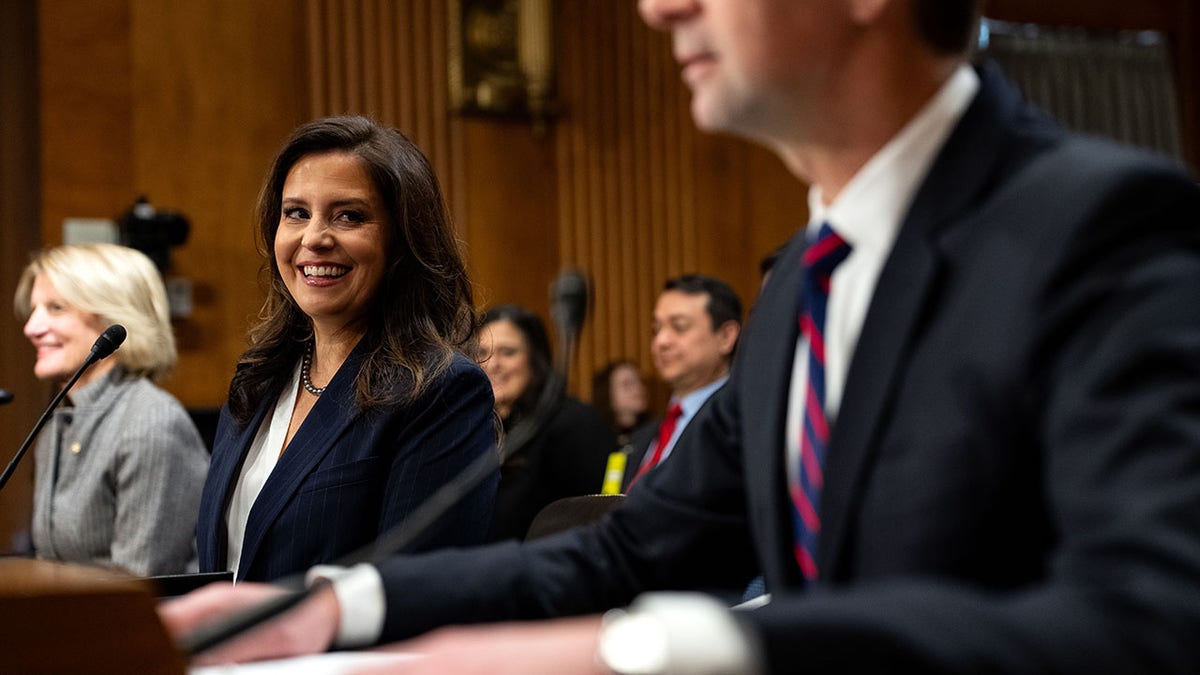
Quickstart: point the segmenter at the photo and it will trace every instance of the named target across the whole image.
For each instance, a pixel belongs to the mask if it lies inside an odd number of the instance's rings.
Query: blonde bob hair
[[[97,316],[106,324],[122,324],[129,335],[113,357],[128,372],[157,381],[167,376],[176,364],[177,350],[170,322],[167,297],[160,274],[148,257],[136,249],[112,244],[81,244],[60,246],[37,252],[20,277],[14,299],[17,318],[25,323],[32,312],[31,297],[33,285],[39,275],[44,275],[66,302],[77,310]]]

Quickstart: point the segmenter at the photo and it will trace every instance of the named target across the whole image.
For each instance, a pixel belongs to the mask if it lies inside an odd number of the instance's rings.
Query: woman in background
[[[503,465],[490,536],[491,541],[524,538],[535,515],[546,505],[560,498],[599,493],[602,484],[607,458],[615,446],[615,436],[603,419],[587,405],[565,394],[560,377],[553,373],[549,339],[540,317],[517,305],[502,305],[485,312],[482,323],[479,360],[492,383],[496,409],[507,435],[502,444]]]
[[[335,560],[368,544],[406,518],[434,492],[482,455],[496,452],[491,390],[485,375],[463,350],[474,352],[475,322],[470,286],[434,172],[421,151],[402,133],[359,116],[320,119],[298,127],[275,160],[259,197],[257,233],[264,258],[263,275],[269,282],[265,304],[231,383],[228,402],[218,421],[212,465],[204,490],[197,530],[201,571],[235,570],[237,580],[271,580]],[[487,532],[499,471],[469,492],[420,539],[420,549],[480,543]]]
[[[606,418],[617,436],[617,449],[622,449],[627,445],[630,433],[636,428],[649,421],[647,389],[636,364],[629,360],[625,359],[611,362],[595,374],[592,385],[592,405],[600,414]]]
[[[38,253],[21,275],[15,297],[16,315],[25,322],[24,333],[38,351],[34,371],[38,378],[62,387],[90,355],[91,346],[109,324],[122,324],[127,330],[127,338],[113,355],[94,364],[82,374],[44,428],[37,443],[32,538],[38,558],[119,568],[141,576],[195,571],[194,534],[198,506],[209,455],[187,412],[174,397],[153,383],[167,376],[178,358],[162,279],[151,261],[137,250],[111,244],[58,246]]]

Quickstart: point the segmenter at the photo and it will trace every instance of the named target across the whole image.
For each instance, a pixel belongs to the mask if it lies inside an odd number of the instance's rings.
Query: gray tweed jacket
[[[179,401],[144,378],[130,375],[118,366],[101,378],[70,394],[72,405],[60,405],[41,434],[36,447],[35,489],[32,537],[37,556],[41,558],[120,568],[142,576],[195,571],[194,529],[209,457],[199,433]]]

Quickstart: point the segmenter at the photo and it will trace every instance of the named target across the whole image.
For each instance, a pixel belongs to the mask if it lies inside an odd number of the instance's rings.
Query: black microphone
[[[86,360],[77,370],[64,387],[62,387],[44,411],[0,477],[0,491],[5,486],[34,439],[48,420],[50,413],[54,410],[87,368],[113,353],[125,339],[127,334],[126,329],[117,323],[108,327],[95,341]]]
[[[123,343],[127,336],[127,330],[120,324],[112,324],[94,341],[88,360],[80,370],[80,375],[85,368],[96,362],[105,358],[110,355]]]
[[[9,403],[13,400],[14,396],[12,392],[4,389],[0,389],[0,405]]]
[[[565,270],[550,286],[551,304],[551,317],[555,325],[565,332],[576,333],[581,329],[587,313],[589,289],[586,277],[578,270]]]
[[[558,372],[563,378],[564,385],[577,341],[587,314],[589,295],[589,287],[586,277],[578,270],[565,270],[550,284],[550,310],[551,318],[559,337],[559,346],[555,365]]]

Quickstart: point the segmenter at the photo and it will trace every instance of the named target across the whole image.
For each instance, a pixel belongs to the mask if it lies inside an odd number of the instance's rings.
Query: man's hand
[[[278,658],[324,652],[333,643],[340,621],[340,608],[330,585],[324,585],[300,605],[242,635],[192,658],[192,665],[216,664]],[[160,604],[158,614],[170,633],[178,639],[205,625],[273,598],[287,591],[268,584],[246,583],[223,583],[210,584],[181,598]]]
[[[600,630],[600,616],[586,617],[537,622],[497,624],[443,628],[413,640],[390,645],[384,649],[416,654],[419,658],[362,671],[362,675],[436,675],[606,675],[609,671],[598,662],[596,656],[597,641]]]

